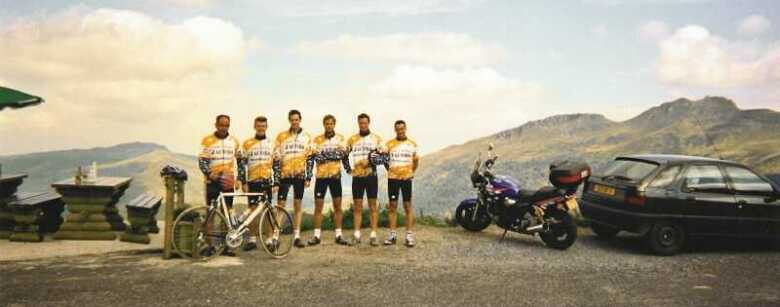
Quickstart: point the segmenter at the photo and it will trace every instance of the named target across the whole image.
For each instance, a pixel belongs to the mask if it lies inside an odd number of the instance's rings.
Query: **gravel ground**
[[[162,260],[159,253],[93,255],[23,261],[0,262],[0,305],[18,306],[37,305],[73,306],[206,305],[226,304],[233,305],[404,305],[621,306],[779,306],[780,300],[780,249],[753,242],[717,240],[698,244],[686,253],[672,257],[659,257],[646,254],[638,237],[625,235],[609,240],[601,240],[585,229],[572,249],[561,251],[546,248],[538,238],[514,234],[499,243],[499,230],[491,228],[481,233],[470,233],[458,228],[423,228],[417,232],[418,246],[410,250],[400,245],[389,247],[342,247],[332,243],[332,232],[325,233],[324,245],[295,251],[285,260],[272,260],[261,252],[242,253],[235,257],[221,257],[205,263],[193,263],[183,260]]]
[[[151,244],[143,244],[124,242],[118,240],[112,241],[86,241],[64,240],[55,240],[48,236],[41,242],[13,242],[6,240],[0,240],[0,263],[6,261],[29,260],[57,257],[63,257],[87,255],[102,254],[120,252],[148,251],[161,250],[162,242],[162,234],[150,234]]]

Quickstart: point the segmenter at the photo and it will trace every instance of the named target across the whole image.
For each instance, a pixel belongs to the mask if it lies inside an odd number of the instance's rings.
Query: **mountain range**
[[[652,108],[629,120],[617,122],[598,114],[577,114],[559,115],[526,123],[518,127],[449,147],[423,156],[415,180],[415,206],[427,214],[444,214],[453,210],[461,200],[474,194],[468,176],[479,152],[485,153],[489,144],[494,144],[499,159],[494,169],[496,173],[510,175],[518,179],[522,188],[533,189],[546,185],[549,165],[552,161],[564,159],[584,160],[597,170],[618,155],[650,153],[683,154],[727,159],[743,163],[780,181],[780,144],[780,113],[767,109],[740,110],[732,100],[720,97],[706,97],[699,100],[678,99]],[[164,196],[164,187],[158,171],[166,165],[176,165],[186,170],[190,176],[187,186],[187,203],[202,203],[204,190],[196,157],[172,152],[162,145],[147,143],[129,143],[108,147],[46,152],[0,157],[3,173],[27,173],[28,177],[20,190],[25,191],[48,191],[50,183],[74,176],[77,165],[86,166],[98,162],[100,176],[132,176],[133,182],[120,204],[146,191]],[[344,193],[349,196],[349,178],[345,178]],[[385,189],[381,189],[379,202],[386,203]],[[311,206],[311,193],[307,193],[306,208]]]

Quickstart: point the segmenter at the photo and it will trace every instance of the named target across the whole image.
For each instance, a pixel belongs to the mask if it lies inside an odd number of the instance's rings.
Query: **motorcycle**
[[[586,163],[568,161],[554,162],[550,167],[551,172],[550,179],[554,186],[532,191],[522,190],[515,179],[508,176],[494,175],[492,169],[499,157],[493,153],[493,144],[489,145],[487,159],[482,163],[480,153],[475,163],[471,178],[472,185],[477,191],[477,197],[464,200],[458,206],[455,213],[456,222],[467,230],[477,232],[482,231],[493,223],[504,230],[503,239],[509,231],[533,236],[537,234],[548,247],[564,250],[573,245],[577,238],[577,228],[569,211],[578,208],[575,194],[579,185],[590,175],[591,169]]]

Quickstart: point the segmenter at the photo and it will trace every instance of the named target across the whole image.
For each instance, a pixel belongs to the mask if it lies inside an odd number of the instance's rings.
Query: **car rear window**
[[[657,163],[642,160],[622,159],[616,159],[603,168],[600,174],[605,178],[612,178],[620,180],[639,182],[646,177],[659,166]]]

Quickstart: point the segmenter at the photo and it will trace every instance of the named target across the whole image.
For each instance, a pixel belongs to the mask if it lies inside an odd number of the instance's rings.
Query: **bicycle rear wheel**
[[[208,212],[208,208],[204,206],[200,206],[187,209],[179,214],[173,224],[173,239],[172,246],[175,252],[183,258],[188,259],[194,259],[207,260],[222,253],[226,249],[225,238],[229,229],[228,220],[218,211]]]
[[[277,206],[267,206],[263,211],[260,217],[260,241],[266,251],[271,257],[279,259],[287,256],[293,245],[293,222],[292,217],[284,208]],[[269,239],[271,239],[272,244],[267,244]]]

